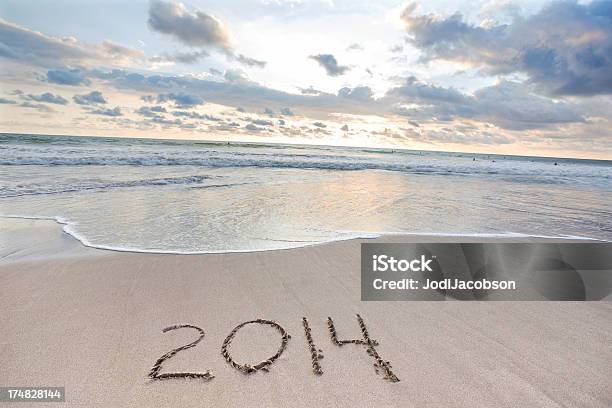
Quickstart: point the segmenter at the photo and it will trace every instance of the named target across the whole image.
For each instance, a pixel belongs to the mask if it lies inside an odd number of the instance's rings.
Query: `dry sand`
[[[612,302],[360,302],[359,240],[282,251],[200,255],[169,255],[122,253],[84,248],[52,222],[0,220],[0,233],[0,386],[66,386],[67,404],[38,403],[31,406],[112,407],[413,407],[612,407]],[[223,340],[237,324],[257,318],[276,320],[291,336],[286,349],[268,372],[245,374],[231,367],[220,354]],[[233,358],[239,362],[258,362],[276,353],[282,336],[272,327],[249,325],[238,331],[230,347]],[[361,338],[355,314],[362,314],[372,338],[381,342],[377,349],[401,381],[393,384],[375,372],[373,359],[362,345],[335,346],[330,340],[326,318],[331,315],[341,338]],[[183,329],[162,333],[163,327],[188,323],[203,328],[206,335],[197,346],[181,352],[164,363],[160,372],[211,370],[216,378],[151,381],[146,376],[157,359],[169,350],[198,339],[198,331]],[[323,350],[321,377],[312,373],[311,357],[301,317],[307,316],[314,344]],[[394,236],[376,240],[398,242],[451,241],[459,238]]]

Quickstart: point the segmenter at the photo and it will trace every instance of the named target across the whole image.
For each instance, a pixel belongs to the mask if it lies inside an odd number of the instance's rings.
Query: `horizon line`
[[[142,137],[129,136],[87,135],[65,134],[29,133],[20,133],[0,131],[0,135],[28,136],[67,137],[100,138],[121,139],[170,141],[187,142],[206,142],[219,144],[234,143],[260,145],[277,145],[318,147],[341,148],[367,149],[388,150],[396,151],[395,150],[415,152],[440,153],[465,154],[486,155],[492,156],[530,158],[558,159],[563,160],[580,160],[585,161],[608,162],[612,161],[612,158],[604,159],[581,157],[570,157],[539,155],[528,155],[481,152],[474,151],[468,152],[456,151],[452,150],[418,149],[395,147],[377,147],[354,145],[343,145],[304,143],[278,142],[272,141],[266,142],[238,140],[185,139],[178,138]]]

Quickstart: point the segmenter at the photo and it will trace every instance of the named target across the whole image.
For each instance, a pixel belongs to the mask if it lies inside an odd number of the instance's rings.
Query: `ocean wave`
[[[335,242],[363,239],[374,239],[386,236],[450,237],[471,239],[486,238],[529,238],[574,240],[602,242],[611,242],[604,240],[582,236],[566,235],[537,235],[512,232],[486,233],[421,232],[391,231],[371,232],[339,230],[335,231],[335,236],[315,241],[267,239],[278,243],[280,245],[270,248],[234,249],[229,248],[225,250],[172,250],[141,248],[137,246],[121,245],[106,243],[94,243],[84,234],[79,231],[77,227],[78,223],[61,216],[40,216],[4,214],[0,214],[0,218],[54,221],[62,226],[62,230],[85,246],[90,248],[120,252],[163,254],[198,255],[226,253],[240,253],[263,252],[285,250],[322,245]]]
[[[193,175],[182,177],[156,178],[115,182],[79,182],[79,184],[59,185],[46,184],[42,185],[37,184],[21,185],[10,187],[0,187],[0,198],[5,198],[32,195],[41,195],[66,193],[95,190],[105,190],[119,188],[174,185],[199,184],[207,180],[218,177],[219,176]],[[229,186],[232,184],[215,184],[207,187],[224,187]]]
[[[116,167],[127,166],[147,168],[156,167],[233,168],[302,169],[341,171],[381,170],[427,176],[478,176],[495,178],[522,184],[564,184],[591,185],[607,191],[612,190],[612,162],[574,159],[563,159],[442,152],[424,152],[404,150],[261,144],[194,141],[126,139],[71,137],[20,136],[0,134],[0,145],[3,149],[0,158],[0,172],[13,173],[12,167],[42,166],[47,167],[64,166],[68,167],[97,166]]]
[[[143,167],[166,166],[189,166],[209,168],[244,168],[248,167],[263,168],[312,169],[346,171],[373,170],[382,170],[427,175],[482,175],[523,176],[534,182],[544,176],[559,177],[549,182],[561,183],[571,178],[592,178],[609,180],[611,176],[595,172],[587,174],[577,171],[559,170],[559,167],[548,169],[543,164],[536,168],[532,166],[507,166],[484,163],[470,164],[452,162],[446,163],[438,161],[434,162],[414,163],[368,160],[358,158],[309,155],[262,155],[242,154],[210,155],[210,151],[200,154],[189,153],[174,155],[135,155],[122,157],[110,154],[101,156],[29,156],[5,157],[0,160],[0,165],[9,166],[139,166]]]

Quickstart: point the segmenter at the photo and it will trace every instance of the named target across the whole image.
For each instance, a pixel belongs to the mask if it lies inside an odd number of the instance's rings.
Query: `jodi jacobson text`
[[[513,280],[500,280],[502,281],[484,279],[480,280],[467,280],[453,279],[433,280],[427,279],[424,285],[419,285],[419,281],[412,278],[408,278],[397,280],[385,280],[378,278],[373,280],[373,286],[375,290],[416,290],[420,289],[429,290],[436,290],[440,289],[445,290],[486,290],[490,289],[495,290],[516,290],[516,282]]]

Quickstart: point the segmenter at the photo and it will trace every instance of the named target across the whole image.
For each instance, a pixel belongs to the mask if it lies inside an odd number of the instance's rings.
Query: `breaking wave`
[[[157,178],[115,182],[92,182],[86,183],[82,182],[62,185],[44,184],[46,185],[32,184],[19,185],[11,187],[0,187],[0,198],[16,197],[30,195],[53,194],[76,192],[91,190],[105,190],[117,188],[123,188],[153,186],[199,184],[214,177],[212,176],[202,175],[198,176],[175,177],[163,178]],[[218,187],[231,186],[231,184],[214,184],[207,187]]]

